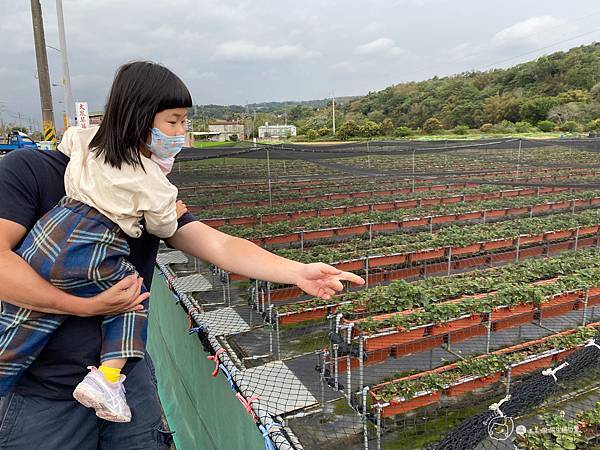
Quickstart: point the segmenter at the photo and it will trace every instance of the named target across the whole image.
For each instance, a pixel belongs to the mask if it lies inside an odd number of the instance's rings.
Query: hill
[[[467,72],[447,77],[436,77],[423,81],[397,84],[362,97],[348,97],[336,100],[337,137],[393,135],[409,135],[418,130],[425,133],[454,129],[458,133],[466,133],[467,129],[480,128],[484,131],[527,131],[537,127],[543,131],[548,131],[556,127],[564,131],[600,130],[600,42],[578,47],[565,52],[558,52],[506,69]],[[256,110],[256,121],[252,121],[255,128],[264,122],[276,122],[284,120],[295,124],[301,133],[312,139],[330,135],[332,130],[331,106],[330,99],[301,102],[276,102],[247,105],[251,117]],[[197,118],[201,112],[203,118],[242,118],[247,108],[240,106],[226,106],[207,105],[193,108]]]

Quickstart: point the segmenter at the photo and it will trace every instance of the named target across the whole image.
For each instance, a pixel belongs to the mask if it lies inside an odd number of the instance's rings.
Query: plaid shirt
[[[84,204],[65,197],[61,202],[38,221],[26,237],[17,253],[26,261],[44,278],[58,288],[80,297],[92,297],[107,289],[125,277],[136,272],[133,266],[125,259],[129,254],[129,247],[120,228],[96,210]],[[2,302],[2,311],[0,315],[0,397],[8,392],[46,344],[50,335],[64,320],[66,316],[37,312]],[[118,358],[143,358],[147,329],[147,310],[145,310],[104,317],[102,328],[103,342],[101,356],[102,361]]]

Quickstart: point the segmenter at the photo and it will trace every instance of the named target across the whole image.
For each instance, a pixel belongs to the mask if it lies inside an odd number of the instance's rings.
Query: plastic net
[[[239,399],[236,412],[247,410],[265,447],[298,449],[379,448],[485,449],[592,448],[600,431],[600,409],[597,377],[600,346],[600,201],[598,139],[536,141],[503,140],[472,143],[448,142],[358,143],[335,146],[272,146],[233,156],[230,148],[219,157],[190,153],[172,175],[189,207],[208,225],[250,240],[280,255],[304,262],[323,261],[365,277],[367,284],[327,301],[309,297],[293,286],[278,285],[229,273],[188,255],[164,249],[159,258],[159,269],[189,317],[188,327],[210,353],[216,373],[231,389],[225,395]],[[197,415],[213,414],[198,404]]]

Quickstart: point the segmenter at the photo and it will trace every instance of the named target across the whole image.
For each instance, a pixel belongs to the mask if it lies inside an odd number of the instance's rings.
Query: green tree
[[[515,130],[519,133],[527,133],[532,131],[533,127],[529,122],[525,121],[520,121],[515,123]]]
[[[464,125],[458,125],[453,129],[453,133],[459,135],[464,135],[468,134],[469,128],[468,126]]]
[[[537,123],[540,121],[545,120],[550,109],[558,104],[558,99],[554,97],[542,96],[538,96],[526,101],[521,104],[520,111],[521,118],[532,123]]]
[[[394,129],[394,125],[391,119],[387,118],[382,121],[380,126],[381,128],[381,132],[385,135],[390,135],[393,133]]]
[[[311,140],[315,140],[319,135],[317,131],[313,129],[309,129],[306,133],[306,135],[307,139]]]
[[[341,125],[337,131],[338,137],[344,140],[350,137],[359,136],[359,127],[355,120],[350,120],[345,122]]]
[[[363,137],[371,137],[376,136],[381,134],[381,126],[375,122],[370,120],[365,120],[359,127],[359,135]]]
[[[579,131],[580,127],[578,123],[574,121],[567,121],[565,122],[559,126],[559,130],[561,131],[568,132],[574,132]]]
[[[443,125],[441,121],[439,119],[431,117],[425,121],[422,127],[423,131],[427,134],[434,134],[443,129]]]
[[[413,135],[414,134],[413,130],[405,126],[399,126],[395,131],[395,135],[399,137],[408,137]]]
[[[330,129],[326,127],[322,127],[317,130],[318,135],[321,136],[326,136],[330,134]]]
[[[588,130],[593,131],[600,131],[600,118],[599,118],[589,122],[586,127]]]
[[[537,123],[537,127],[543,132],[549,132],[554,131],[554,130],[556,126],[554,122],[547,120],[543,120]]]
[[[558,96],[559,102],[562,104],[574,102],[585,102],[589,101],[589,95],[586,91],[579,89],[572,89],[574,90],[569,90],[565,92],[560,93]]]

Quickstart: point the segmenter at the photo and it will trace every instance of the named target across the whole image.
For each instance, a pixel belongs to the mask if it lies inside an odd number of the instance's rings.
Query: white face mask
[[[151,133],[151,143],[146,145],[152,154],[150,159],[157,163],[165,175],[171,172],[173,165],[175,156],[180,152],[185,142],[185,135],[168,136],[156,128],[152,128]]]

